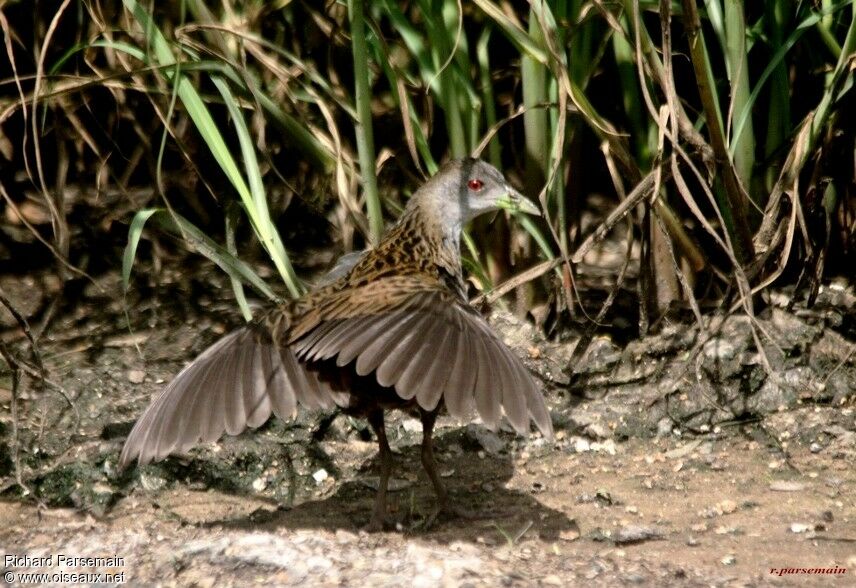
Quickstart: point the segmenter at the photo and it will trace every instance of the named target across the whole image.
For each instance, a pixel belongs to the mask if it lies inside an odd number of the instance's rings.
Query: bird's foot
[[[398,527],[396,521],[391,517],[387,515],[381,515],[374,513],[368,523],[361,528],[368,533],[374,533],[394,530]]]
[[[479,512],[477,513],[465,508],[459,506],[447,500],[438,503],[426,519],[423,526],[424,529],[429,529],[441,518],[462,519],[466,521],[472,521],[487,518],[491,515]]]

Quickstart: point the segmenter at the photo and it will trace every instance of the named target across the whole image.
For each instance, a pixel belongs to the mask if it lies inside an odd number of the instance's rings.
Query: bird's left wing
[[[330,408],[347,404],[347,394],[333,390],[314,373],[299,362],[291,350],[277,345],[265,329],[255,325],[241,328],[219,340],[180,372],[150,405],[136,423],[125,442],[120,459],[120,468],[136,459],[140,465],[161,459],[171,453],[185,451],[201,442],[214,442],[224,434],[237,435],[248,427],[255,428],[266,422],[272,413],[285,420],[294,417],[298,404],[311,408]]]

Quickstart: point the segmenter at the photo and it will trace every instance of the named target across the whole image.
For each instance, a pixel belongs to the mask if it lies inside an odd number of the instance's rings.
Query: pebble
[[[786,481],[778,480],[771,483],[769,487],[771,491],[788,492],[799,492],[806,489],[806,484],[794,481]]]
[[[127,378],[130,383],[134,384],[138,384],[142,383],[145,379],[146,375],[144,371],[140,370],[130,370],[127,374]]]
[[[597,439],[606,439],[611,436],[609,429],[603,425],[599,423],[591,423],[586,426],[583,433],[592,438]]]
[[[358,541],[358,536],[346,530],[342,529],[337,529],[335,534],[335,538],[338,544],[343,544],[352,543]]]
[[[158,476],[145,473],[140,473],[140,483],[144,490],[151,492],[158,491],[166,486],[167,482],[164,478]]]
[[[608,439],[601,443],[596,442],[591,444],[591,450],[597,452],[604,452],[610,455],[614,456],[617,452],[615,443],[612,439]]]
[[[737,511],[737,503],[732,500],[727,499],[712,506],[710,506],[698,512],[698,515],[707,519],[711,519],[726,514],[731,514]]]
[[[322,468],[313,473],[312,476],[315,482],[319,484],[325,481],[329,476],[328,472]]]
[[[689,455],[691,453],[699,447],[702,443],[702,439],[697,439],[690,441],[684,445],[668,451],[663,455],[670,459],[675,459]]]
[[[619,529],[614,539],[616,544],[629,543],[635,543],[650,540],[663,538],[665,534],[661,528],[655,526],[635,525],[626,525]]]
[[[506,449],[505,443],[496,433],[478,425],[469,424],[466,429],[467,436],[476,441],[486,453],[492,456],[497,456]]]
[[[591,449],[591,445],[589,441],[581,437],[574,437],[573,440],[573,445],[575,453],[581,453],[589,451]]]
[[[420,420],[413,418],[406,418],[402,420],[402,426],[405,431],[409,433],[422,433],[422,426]]]
[[[572,528],[560,530],[559,537],[560,540],[570,542],[575,541],[580,538],[580,532],[579,528],[575,524]]]
[[[723,514],[729,514],[734,513],[737,509],[737,504],[733,501],[729,500],[725,500],[717,504],[717,509]]]

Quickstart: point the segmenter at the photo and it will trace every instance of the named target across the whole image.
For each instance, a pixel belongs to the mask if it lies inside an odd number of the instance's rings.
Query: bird
[[[466,516],[451,500],[437,470],[432,437],[436,418],[442,409],[459,419],[472,418],[473,409],[488,428],[497,430],[503,414],[518,433],[529,435],[532,421],[545,439],[553,439],[553,425],[540,387],[521,359],[509,349],[467,299],[460,254],[460,235],[465,224],[480,215],[500,209],[538,215],[538,208],[510,185],[498,168],[472,157],[450,160],[412,194],[401,215],[374,248],[347,257],[320,286],[301,297],[281,303],[212,345],[181,371],[143,413],[129,433],[119,459],[122,470],[135,460],[140,466],[178,452],[262,425],[273,415],[285,420],[295,417],[298,405],[311,409],[340,409],[348,415],[365,418],[378,439],[380,476],[368,530],[382,530],[391,526],[386,511],[387,488],[393,465],[384,423],[384,411],[397,408],[419,416],[422,426],[421,461],[438,499],[431,518],[443,513]]]

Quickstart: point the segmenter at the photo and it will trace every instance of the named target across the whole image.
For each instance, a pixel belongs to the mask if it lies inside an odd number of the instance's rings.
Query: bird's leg
[[[423,436],[421,450],[421,460],[424,468],[433,485],[438,501],[436,508],[429,517],[426,526],[430,526],[441,513],[446,513],[467,519],[475,518],[473,514],[452,504],[447,491],[440,477],[434,456],[432,434],[438,411],[427,411],[419,407],[423,430]]]
[[[382,531],[386,525],[387,521],[386,498],[389,478],[392,470],[392,453],[385,432],[384,417],[382,409],[376,409],[369,413],[368,420],[377,437],[379,447],[380,475],[373,514],[365,530],[370,531]]]

